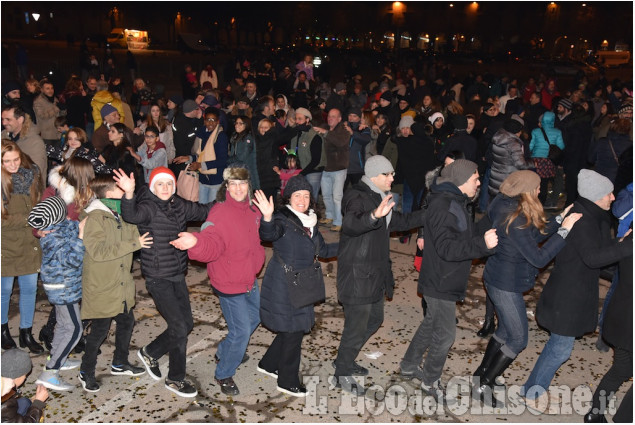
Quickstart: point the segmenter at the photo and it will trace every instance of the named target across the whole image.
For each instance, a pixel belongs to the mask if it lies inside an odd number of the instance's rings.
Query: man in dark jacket
[[[468,119],[463,115],[457,115],[452,118],[452,123],[454,126],[454,133],[446,141],[437,158],[439,162],[443,162],[448,154],[449,153],[457,150],[462,152],[465,159],[476,163],[478,160],[478,147],[477,140],[467,132]]]
[[[351,375],[368,375],[368,370],[358,365],[355,360],[363,346],[382,324],[384,313],[383,306],[385,297],[392,298],[394,285],[389,248],[389,233],[393,231],[403,231],[412,229],[422,224],[424,211],[420,211],[410,214],[402,214],[392,210],[394,204],[390,191],[394,178],[394,170],[389,160],[379,154],[370,158],[365,165],[365,173],[360,182],[347,191],[342,203],[343,222],[338,254],[338,273],[337,278],[338,298],[344,309],[345,321],[337,358],[334,363],[336,386],[352,394],[363,395],[365,390]]]
[[[444,396],[440,379],[446,359],[456,335],[456,302],[464,299],[472,260],[492,254],[498,242],[495,229],[490,229],[491,224],[487,218],[474,225],[466,208],[467,203],[475,195],[480,184],[476,163],[462,159],[458,159],[445,167],[434,185],[428,198],[424,223],[424,246],[418,286],[418,292],[422,294],[427,304],[426,316],[416,332],[401,362],[401,374],[406,377],[417,377],[422,381],[421,387],[424,392],[439,401]],[[419,366],[427,349],[429,350],[423,370]]]
[[[571,213],[583,213],[582,217],[576,224],[567,237],[567,244],[556,257],[554,267],[542,293],[536,308],[536,319],[539,325],[548,330],[551,334],[521,392],[529,401],[538,398],[537,404],[542,405],[549,397],[547,390],[559,367],[570,358],[576,337],[596,331],[598,317],[599,289],[598,282],[601,268],[614,263],[632,254],[633,244],[620,242],[611,238],[611,219],[608,211],[614,198],[613,185],[609,179],[591,170],[582,169],[577,177],[578,191],[579,196],[572,209]]]
[[[203,114],[197,104],[192,100],[186,100],[183,104],[182,112],[177,115],[172,125],[173,138],[175,149],[175,157],[188,156],[192,154],[192,150],[196,137],[197,129],[203,126],[202,116]],[[173,163],[169,164],[170,169],[178,179],[180,171],[185,170],[186,163]]]

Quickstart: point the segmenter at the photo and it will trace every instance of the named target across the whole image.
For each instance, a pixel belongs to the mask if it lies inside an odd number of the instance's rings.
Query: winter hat
[[[249,181],[250,176],[249,175],[249,171],[245,163],[239,162],[235,162],[226,168],[223,172],[223,179],[226,181],[230,180],[234,180]]]
[[[201,103],[203,103],[208,106],[215,106],[219,104],[218,100],[214,96],[210,95],[206,95],[208,96],[205,96]]]
[[[579,196],[593,202],[597,201],[613,191],[614,189],[613,183],[606,177],[592,170],[586,169],[582,169],[578,175],[578,192]]]
[[[499,189],[501,193],[509,197],[515,197],[521,194],[530,192],[540,186],[540,177],[535,172],[528,170],[521,170],[512,173],[504,180]]]
[[[42,230],[62,222],[67,217],[67,208],[66,204],[62,198],[58,196],[53,196],[42,201],[35,205],[29,214],[27,221],[30,226],[38,230]]]
[[[618,111],[618,113],[619,115],[630,114],[632,115],[633,109],[633,105],[630,103],[626,103],[622,105],[621,105]]]
[[[506,120],[503,125],[503,128],[507,131],[511,133],[515,134],[523,130],[523,124],[522,119],[517,119],[512,116],[512,117]]]
[[[199,108],[198,107],[198,106],[194,100],[189,99],[184,101],[183,106],[182,108],[184,113],[189,113],[194,111]]]
[[[103,120],[106,116],[107,116],[114,112],[117,112],[117,109],[109,103],[107,103],[101,108],[100,113],[100,114]]]
[[[340,92],[338,91],[346,90],[346,85],[342,82],[338,82],[335,86],[335,92]]]
[[[366,162],[364,169],[366,177],[371,178],[378,176],[379,174],[388,173],[394,172],[394,168],[390,162],[387,158],[381,155],[374,155],[369,158]]]
[[[1,375],[3,378],[16,379],[29,373],[32,368],[32,364],[30,356],[28,353],[17,348],[13,348],[5,351],[1,356]]]
[[[392,92],[387,90],[381,94],[380,99],[383,99],[387,101],[392,102],[392,97],[393,99]]]
[[[458,130],[466,130],[467,128],[468,121],[466,116],[462,115],[457,115],[452,118],[452,123],[455,129]]]
[[[432,124],[439,118],[443,119],[444,122],[445,120],[445,119],[442,113],[438,112],[434,112],[429,118],[429,122]]]
[[[20,84],[15,81],[9,81],[5,83],[4,83],[2,87],[2,97],[6,96],[9,92],[16,90],[20,90]]]
[[[380,90],[383,89],[389,89],[390,86],[389,85],[387,82],[382,82],[379,84],[379,88]]]
[[[300,114],[303,115],[310,120],[312,120],[312,115],[308,109],[302,107],[295,109],[295,112]]]
[[[168,99],[177,105],[182,105],[184,101],[183,97],[180,95],[176,94],[172,96]]]
[[[351,114],[357,115],[359,117],[363,116],[362,115],[362,111],[361,108],[357,107],[352,107],[350,108],[349,108],[348,112],[349,116]]]
[[[458,159],[443,168],[437,181],[437,184],[448,182],[452,183],[458,187],[464,184],[477,170],[477,165],[471,161],[463,159]]]
[[[243,95],[238,98],[237,103],[242,102],[247,104],[248,106],[250,103],[250,101],[248,97]]]
[[[154,194],[156,194],[154,187],[156,182],[160,179],[168,178],[172,180],[173,184],[173,189],[172,194],[176,193],[176,179],[174,174],[169,168],[160,166],[153,169],[150,175],[149,181],[149,185],[150,191]]]
[[[408,115],[402,117],[399,123],[398,128],[399,129],[403,128],[410,127],[414,124],[414,120],[412,116]]]
[[[572,110],[572,101],[568,99],[564,98],[560,100],[558,104],[559,105],[566,109],[571,110]]]
[[[310,184],[303,175],[299,174],[294,176],[288,180],[287,184],[284,189],[284,193],[290,196],[292,194],[297,191],[304,190],[311,192],[312,188]]]

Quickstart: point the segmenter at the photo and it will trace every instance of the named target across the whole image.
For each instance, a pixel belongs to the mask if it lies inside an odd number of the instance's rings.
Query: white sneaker
[[[75,388],[75,386],[62,380],[59,376],[59,370],[44,370],[35,382],[36,385],[40,384],[49,389],[59,391],[69,391]]]
[[[78,368],[81,364],[81,360],[72,359],[68,356],[67,358],[60,368],[61,372],[62,371],[70,370]],[[47,362],[50,361],[50,354],[47,358]]]

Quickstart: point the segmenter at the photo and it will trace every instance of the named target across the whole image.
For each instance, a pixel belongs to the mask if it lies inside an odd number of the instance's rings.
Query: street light
[[[35,21],[37,22],[39,20],[40,16],[40,14],[38,13],[32,13],[32,15]]]

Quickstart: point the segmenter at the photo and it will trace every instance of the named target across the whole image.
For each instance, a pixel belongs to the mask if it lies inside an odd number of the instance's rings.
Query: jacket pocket
[[[353,293],[354,297],[367,298],[375,296],[380,290],[380,285],[382,282],[382,275],[381,271],[367,264],[352,265],[354,282],[353,281],[354,288]]]

